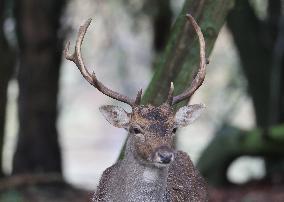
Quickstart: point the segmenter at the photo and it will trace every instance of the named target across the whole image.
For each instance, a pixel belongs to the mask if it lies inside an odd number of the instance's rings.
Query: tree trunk
[[[171,4],[170,0],[161,0],[155,1],[147,0],[146,3],[145,8],[146,6],[146,12],[150,13],[151,18],[152,16],[154,35],[154,39],[153,44],[154,42],[154,48],[157,53],[159,53],[163,51],[169,36],[171,25],[172,23],[173,13],[171,9]]]
[[[4,131],[6,115],[7,90],[8,83],[12,75],[14,67],[15,55],[14,53],[8,45],[4,35],[4,31],[3,29],[5,17],[4,15],[5,11],[5,3],[4,0],[0,1],[0,27],[1,25],[0,32],[0,176],[2,176],[3,175],[2,170],[2,155],[3,149]]]
[[[44,172],[61,172],[61,155],[56,126],[57,114],[57,104],[58,86],[62,49],[62,37],[60,40],[57,34],[60,26],[60,17],[65,1],[63,0],[24,0],[15,2],[15,15],[17,23],[17,34],[20,52],[20,66],[18,74],[19,90],[19,96],[18,100],[19,110],[19,131],[18,140],[13,162],[13,173]]]
[[[186,20],[185,15],[188,13],[192,14],[195,18],[200,26],[204,35],[206,43],[206,55],[208,56],[212,50],[219,32],[224,22],[228,12],[233,6],[234,0],[229,1],[221,0],[216,1],[208,0],[199,1],[187,0],[184,4],[183,8],[172,29],[168,43],[162,56],[155,69],[155,73],[151,82],[146,91],[142,101],[144,103],[151,103],[155,105],[161,104],[166,99],[171,81],[174,81],[175,87],[175,94],[181,93],[184,89],[190,85],[193,71],[197,70],[199,63],[199,43],[193,29]]]
[[[267,26],[261,21],[257,17],[252,7],[247,0],[240,0],[236,2],[236,6],[228,16],[228,25],[233,35],[235,43],[238,49],[242,64],[242,67],[248,81],[248,89],[250,94],[251,94],[255,110],[257,125],[263,127],[269,127],[269,107],[270,87],[271,67],[273,56],[273,50],[276,38],[274,28],[272,33],[266,28]]]

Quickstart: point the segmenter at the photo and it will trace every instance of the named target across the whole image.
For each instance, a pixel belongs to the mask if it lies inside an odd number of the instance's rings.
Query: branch
[[[197,166],[199,170],[208,181],[211,185],[224,185],[228,183],[228,181],[225,174],[230,164],[237,158],[243,155],[258,156],[284,156],[283,144],[284,145],[284,124],[276,126],[271,127],[268,131],[257,128],[250,131],[241,130],[241,129],[230,126],[225,126],[219,130],[216,134],[217,134],[209,144],[209,145],[203,152],[198,162]],[[263,133],[267,133],[267,136],[264,136]]]

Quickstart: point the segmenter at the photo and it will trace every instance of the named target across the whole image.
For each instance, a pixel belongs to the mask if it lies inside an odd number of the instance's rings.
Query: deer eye
[[[132,131],[131,132],[135,134],[141,134],[142,133],[140,129],[136,127],[132,128]]]
[[[138,128],[134,128],[133,130],[135,134],[138,134],[142,132],[138,129]]]
[[[177,128],[173,128],[172,133],[175,134],[177,130]]]

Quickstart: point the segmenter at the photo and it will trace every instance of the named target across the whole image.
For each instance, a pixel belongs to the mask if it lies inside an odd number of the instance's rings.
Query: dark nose
[[[170,163],[173,159],[173,153],[166,151],[162,152],[158,152],[158,156],[161,162],[161,163],[166,164]]]

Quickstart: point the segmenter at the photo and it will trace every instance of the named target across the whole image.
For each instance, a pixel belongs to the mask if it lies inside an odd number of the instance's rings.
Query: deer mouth
[[[171,162],[167,163],[168,164],[164,163],[156,162],[154,164],[155,167],[160,168],[165,168],[170,167],[168,166],[172,163]]]

